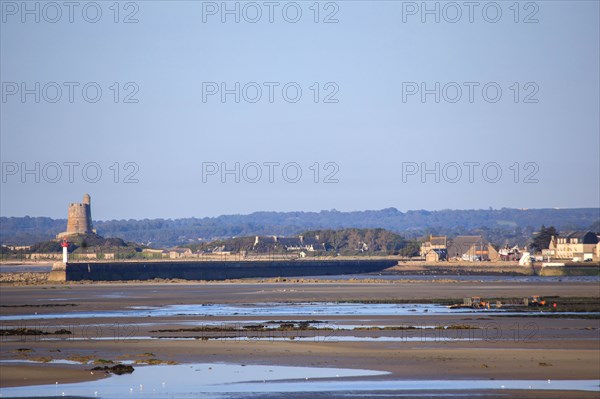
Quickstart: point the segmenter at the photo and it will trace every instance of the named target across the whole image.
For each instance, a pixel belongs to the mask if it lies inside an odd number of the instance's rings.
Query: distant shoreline
[[[337,261],[360,260],[393,260],[397,261],[399,266],[428,267],[524,267],[513,261],[487,261],[481,262],[459,261],[452,261],[432,263],[420,260],[407,260],[404,258],[396,256],[344,256],[330,257],[326,256],[301,258],[281,256],[248,257],[244,258],[231,255],[220,257],[194,258],[160,259],[120,259],[116,260],[96,259],[78,259],[69,263],[149,263],[190,262],[202,262],[221,261],[226,262],[255,261],[259,262],[264,261],[295,261],[299,262],[314,261]],[[27,260],[0,260],[0,266],[5,265],[35,265],[39,266],[44,265],[51,265],[57,260]]]

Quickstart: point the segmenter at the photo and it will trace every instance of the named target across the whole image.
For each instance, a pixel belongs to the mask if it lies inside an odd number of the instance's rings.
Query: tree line
[[[470,234],[481,234],[496,245],[526,245],[539,225],[552,226],[562,231],[591,229],[589,225],[600,220],[600,208],[559,209],[533,209],[527,210],[513,209],[418,211],[401,212],[393,208],[372,211],[342,212],[334,210],[317,212],[258,212],[247,215],[227,215],[209,218],[159,219],[94,221],[94,226],[103,237],[118,237],[130,242],[142,243],[154,247],[167,247],[239,237],[261,235],[293,236],[308,231],[349,229],[384,229],[412,240],[431,234],[452,236]],[[66,219],[55,219],[44,217],[27,217],[0,217],[0,243],[11,245],[28,245],[42,241],[51,240],[59,233],[66,229]]]

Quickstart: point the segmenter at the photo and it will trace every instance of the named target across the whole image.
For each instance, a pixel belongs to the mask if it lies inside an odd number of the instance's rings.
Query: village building
[[[480,235],[472,236],[458,236],[450,240],[445,236],[436,236],[430,235],[429,240],[423,243],[420,248],[420,256],[424,258],[428,262],[436,262],[448,260],[477,261],[495,261],[501,259],[500,255],[492,245],[484,238]],[[505,252],[508,256],[509,251]]]
[[[262,237],[257,235],[252,248],[256,250],[262,246],[277,247],[283,248],[287,251],[299,251],[312,252],[326,249],[325,244],[320,242],[316,239],[308,239],[301,236],[295,237],[288,237],[266,236]]]
[[[575,261],[585,261],[589,260],[600,259],[600,249],[599,245],[600,239],[596,233],[589,231],[585,232],[571,232],[559,237],[552,236],[549,245],[548,252],[551,253],[554,258],[561,259],[571,259]]]
[[[430,235],[429,240],[421,244],[420,251],[420,256],[424,258],[428,262],[436,262],[443,261],[447,260],[447,236],[436,236]]]
[[[170,259],[177,259],[191,257],[193,251],[189,248],[174,248],[167,251],[165,251]]]
[[[466,261],[496,261],[501,259],[499,254],[489,241],[480,235],[475,235],[473,236],[458,236],[452,239],[448,245],[448,258]]]

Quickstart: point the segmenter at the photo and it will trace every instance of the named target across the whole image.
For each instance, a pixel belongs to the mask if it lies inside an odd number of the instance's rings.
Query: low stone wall
[[[48,280],[49,273],[43,272],[24,272],[19,273],[0,273],[0,283],[10,284],[17,285],[42,284],[50,280]]]
[[[214,280],[273,277],[292,277],[367,273],[380,271],[396,265],[398,261],[392,260],[348,260],[340,261],[334,260],[304,261],[210,261],[200,262],[182,261],[146,262],[93,262],[67,263],[65,271],[57,270],[51,281],[64,274],[65,281],[79,281],[83,280],[102,281],[147,280],[156,279]]]

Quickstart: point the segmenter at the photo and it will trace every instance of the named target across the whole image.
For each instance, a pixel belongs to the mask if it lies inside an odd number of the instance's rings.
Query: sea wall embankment
[[[327,275],[355,274],[377,272],[396,265],[398,261],[392,260],[295,260],[286,261],[197,261],[131,262],[88,262],[68,263],[61,268],[56,266],[51,273],[51,281],[80,281],[84,280],[95,281],[115,281],[138,280],[167,279],[201,280],[221,280],[247,278],[312,276]]]

